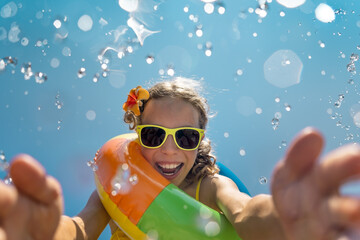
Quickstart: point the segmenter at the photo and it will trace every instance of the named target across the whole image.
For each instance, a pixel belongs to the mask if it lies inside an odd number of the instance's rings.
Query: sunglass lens
[[[176,135],[176,139],[179,146],[185,149],[192,149],[196,148],[199,142],[200,136],[198,131],[191,129],[180,129],[182,130],[178,130],[175,135]]]
[[[164,130],[160,128],[154,127],[144,127],[141,131],[141,140],[144,145],[150,147],[156,147],[160,145],[161,145],[164,140],[165,136],[166,135]]]

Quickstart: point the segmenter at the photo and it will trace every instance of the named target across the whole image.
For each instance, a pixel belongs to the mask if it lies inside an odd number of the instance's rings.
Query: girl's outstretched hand
[[[10,172],[13,182],[13,186],[6,185],[0,181],[0,240],[15,240],[22,239],[45,240],[52,239],[58,226],[63,209],[63,201],[60,184],[53,178],[47,175],[41,165],[28,155],[23,154],[15,157],[11,163]]]
[[[338,148],[320,160],[318,159],[322,150],[324,142],[323,137],[315,130],[311,128],[306,128],[295,138],[286,155],[284,160],[278,163],[274,171],[271,188],[274,202],[287,237],[292,240],[305,240],[360,239],[360,198],[348,196],[344,196],[339,193],[340,187],[349,180],[360,179],[360,146],[354,144]]]

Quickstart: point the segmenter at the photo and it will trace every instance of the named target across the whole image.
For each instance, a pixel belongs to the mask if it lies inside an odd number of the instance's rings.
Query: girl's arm
[[[110,218],[103,206],[96,191],[94,191],[90,197],[86,205],[82,211],[78,215],[74,217],[62,216],[60,223],[55,235],[55,240],[70,239],[75,239],[79,240],[86,239],[98,239],[98,238],[108,223]]]
[[[218,175],[208,179],[207,183],[212,185],[210,189],[214,191],[212,195],[217,205],[234,227],[240,237],[244,240],[252,240],[250,239],[259,240],[272,240],[270,239],[278,240],[285,239],[284,233],[272,200],[272,197],[268,195],[258,195],[252,198],[246,194],[240,192],[234,182],[230,178]]]

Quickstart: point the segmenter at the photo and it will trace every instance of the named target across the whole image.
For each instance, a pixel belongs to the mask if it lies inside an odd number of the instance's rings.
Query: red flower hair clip
[[[139,108],[142,104],[141,100],[145,100],[149,99],[150,95],[148,91],[140,86],[137,87],[132,89],[131,89],[126,102],[123,105],[124,112],[125,111],[131,111],[137,116],[141,115],[140,114],[140,110]]]

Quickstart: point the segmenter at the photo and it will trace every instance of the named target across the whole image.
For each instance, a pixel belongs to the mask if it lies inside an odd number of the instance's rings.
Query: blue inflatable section
[[[233,180],[236,184],[241,192],[248,194],[250,196],[251,196],[248,190],[241,180],[228,168],[223,164],[219,162],[216,162],[220,170],[219,174],[227,177]]]

